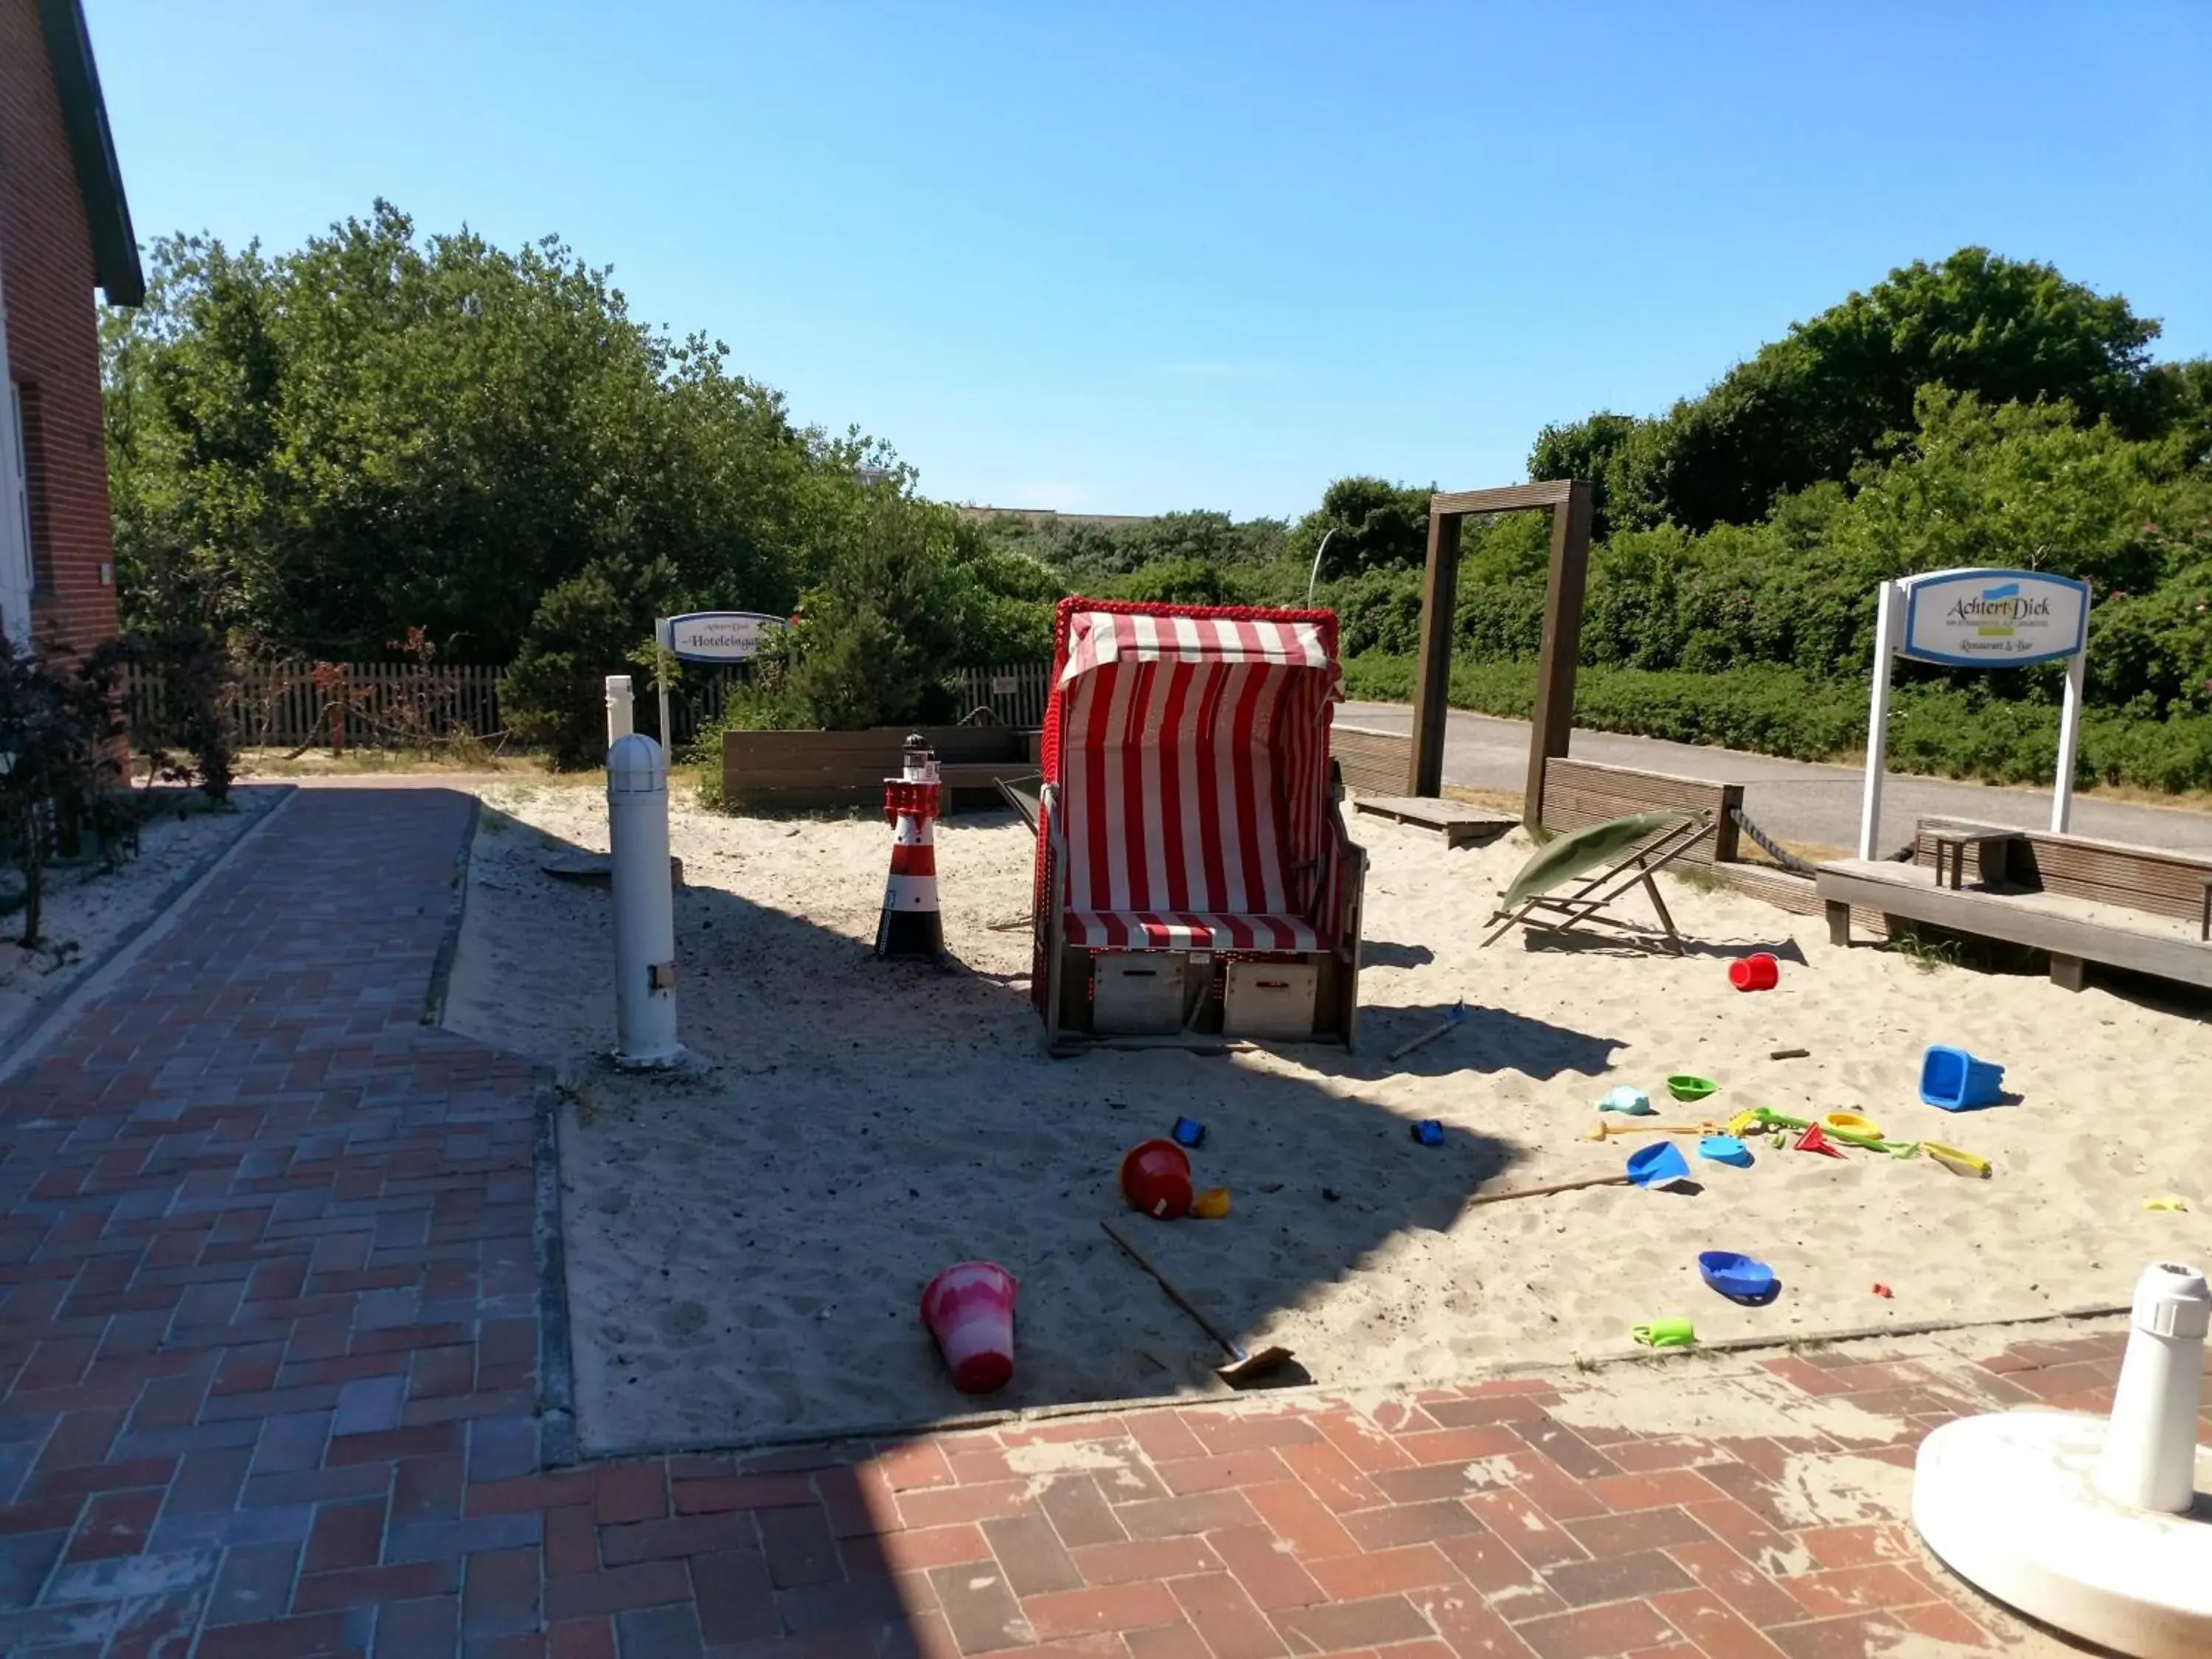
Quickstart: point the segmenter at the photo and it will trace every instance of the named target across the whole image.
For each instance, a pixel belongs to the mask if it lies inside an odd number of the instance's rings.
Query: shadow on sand
[[[1522,931],[1523,948],[1528,952],[1553,951],[1625,957],[1647,956],[1666,951],[1655,929],[1648,942],[1620,936],[1587,932]],[[1804,965],[1808,958],[1794,939],[1786,935],[1774,940],[1707,940],[1686,936],[1680,940],[1684,956],[1729,961],[1763,953],[1773,956],[1779,961]]]
[[[994,954],[973,928],[949,928],[945,963],[878,963],[856,934],[852,894],[822,896],[825,917],[842,902],[844,926],[754,902],[719,885],[702,863],[675,899],[684,1033],[699,1063],[677,1076],[627,1077],[572,1054],[559,1106],[560,1204],[579,1440],[586,1459],[661,1451],[727,1452],[732,1469],[810,1471],[830,1510],[862,1504],[857,1460],[975,1413],[1221,1396],[1218,1349],[1100,1230],[1101,1218],[1120,1217],[1181,1286],[1232,1333],[1275,1341],[1330,1288],[1367,1276],[1376,1319],[1388,1319],[1404,1287],[1373,1285],[1370,1257],[1395,1236],[1444,1231],[1524,1155],[1510,1139],[1452,1125],[1437,1146],[1415,1140],[1408,1118],[1359,1094],[1390,1074],[1602,1074],[1620,1042],[1486,1006],[1466,1008],[1462,1028],[1391,1066],[1381,1056],[1445,1012],[1431,1006],[1376,1011],[1357,1054],[1313,1045],[1257,1056],[1096,1049],[1072,1060],[1046,1059],[1024,973],[960,959]],[[495,942],[511,906],[556,907],[572,948],[514,960],[448,1021],[489,1042],[529,1042],[529,1008],[606,997],[610,896],[555,881],[537,866],[571,848],[487,809],[483,834],[528,854],[478,866],[468,927]],[[915,1309],[921,1287],[942,1266],[979,1256],[1002,1262],[1021,1279],[1016,1380],[986,1401],[953,1391]],[[1120,1153],[1182,1115],[1206,1122],[1196,1182],[1231,1186],[1236,1207],[1227,1222],[1158,1224],[1128,1212],[1112,1188]],[[890,1632],[905,1617],[885,1564],[853,1565],[839,1619]],[[1273,1382],[1346,1384],[1373,1377],[1343,1346],[1302,1352]],[[1425,948],[1382,945],[1407,964],[1431,957]],[[855,1560],[878,1547],[863,1536],[847,1540]]]

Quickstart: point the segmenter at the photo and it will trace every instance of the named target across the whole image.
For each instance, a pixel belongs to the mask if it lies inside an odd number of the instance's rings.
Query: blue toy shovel
[[[1637,1186],[1647,1188],[1670,1184],[1688,1178],[1688,1165],[1679,1148],[1670,1142],[1659,1142],[1639,1149],[1630,1155],[1626,1165],[1627,1178]]]

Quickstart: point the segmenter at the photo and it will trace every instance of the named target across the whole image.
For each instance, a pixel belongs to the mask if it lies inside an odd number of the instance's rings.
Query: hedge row
[[[1863,755],[1868,687],[1777,667],[1746,665],[1722,675],[1587,666],[1577,672],[1577,724],[1592,728],[1814,761],[1847,761]],[[1893,699],[1888,741],[1892,769],[2001,783],[2046,783],[2057,764],[2057,711],[2047,705],[2006,701],[1942,685],[1899,685]],[[2212,788],[2212,716],[2184,716],[2159,722],[2092,708],[2083,716],[2076,781],[2124,784],[2166,791]],[[1528,718],[1534,708],[1534,663],[1525,660],[1454,663],[1449,691],[1452,706],[1507,717]],[[1357,698],[1406,702],[1413,696],[1413,658],[1370,653],[1346,660],[1346,695]]]

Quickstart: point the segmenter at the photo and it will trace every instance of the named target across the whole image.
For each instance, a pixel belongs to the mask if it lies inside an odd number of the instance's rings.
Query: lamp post
[[[1324,534],[1317,549],[1311,568],[1306,595],[1306,605],[1310,608],[1322,560],[1329,542],[1338,532],[1339,526],[1334,526]]]

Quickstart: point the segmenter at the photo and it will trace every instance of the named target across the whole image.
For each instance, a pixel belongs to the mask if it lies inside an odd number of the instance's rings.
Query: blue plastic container
[[[1422,1120],[1409,1126],[1410,1137],[1422,1146],[1434,1147],[1443,1145],[1445,1138],[1441,1122],[1437,1120]]]
[[[1779,1289],[1777,1277],[1765,1262],[1733,1252],[1707,1251],[1698,1256],[1699,1271],[1705,1284],[1717,1293],[1740,1303],[1758,1304],[1771,1299]]]
[[[1949,1111],[1973,1109],[1999,1103],[2002,1099],[2004,1066],[1977,1059],[1960,1048],[1932,1044],[1924,1054],[1919,1087],[1920,1096],[1924,1103]]]
[[[1754,1157],[1741,1139],[1732,1135],[1705,1136],[1698,1143],[1699,1156],[1705,1159],[1741,1168],[1752,1167]]]
[[[1206,1133],[1204,1124],[1184,1115],[1176,1120],[1171,1129],[1171,1137],[1176,1144],[1186,1148],[1195,1148],[1203,1144]]]

